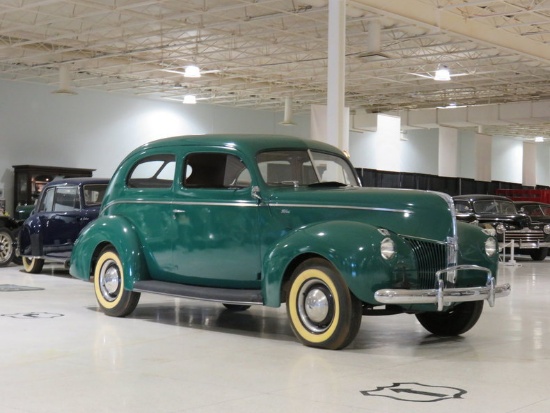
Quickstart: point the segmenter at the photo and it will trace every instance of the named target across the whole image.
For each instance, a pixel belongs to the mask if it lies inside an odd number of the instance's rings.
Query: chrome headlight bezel
[[[548,235],[550,234],[550,224],[545,224],[543,228],[543,232]]]
[[[385,260],[389,260],[393,258],[396,254],[396,247],[395,243],[391,238],[387,237],[386,237],[381,241],[380,246],[380,251],[381,255]]]
[[[499,234],[504,234],[506,232],[506,228],[505,228],[504,224],[500,223],[495,226],[496,233],[497,232]]]
[[[498,245],[497,240],[493,237],[488,237],[485,241],[484,245],[486,256],[490,257],[494,256],[498,250]]]

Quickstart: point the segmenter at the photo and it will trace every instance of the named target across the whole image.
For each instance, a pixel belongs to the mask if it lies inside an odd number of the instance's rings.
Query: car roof
[[[503,196],[492,195],[482,194],[472,194],[468,195],[461,195],[455,196],[454,195],[453,200],[471,201],[486,200],[492,200],[511,201],[511,199]]]
[[[550,204],[541,202],[533,201],[514,201],[515,204],[518,205],[524,206],[529,205],[537,205],[550,207]]]
[[[74,177],[72,178],[65,178],[55,179],[47,184],[48,187],[53,186],[67,185],[94,184],[109,184],[109,178],[83,177]]]
[[[325,151],[337,152],[343,154],[340,150],[331,145],[319,141],[283,135],[253,134],[210,134],[208,135],[193,135],[179,136],[161,139],[149,142],[136,149],[134,152],[149,148],[156,148],[174,146],[188,146],[221,147],[236,148],[249,153],[256,153],[262,150],[279,148],[284,149],[315,149]]]

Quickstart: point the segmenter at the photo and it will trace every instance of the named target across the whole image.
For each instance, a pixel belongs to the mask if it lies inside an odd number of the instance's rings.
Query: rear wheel
[[[41,272],[43,268],[44,264],[44,259],[36,258],[22,257],[22,261],[24,268],[27,273],[32,273],[36,274]]]
[[[462,303],[457,305],[447,312],[429,312],[417,314],[416,317],[422,326],[431,333],[438,336],[454,336],[462,334],[468,331],[476,324],[479,319],[483,309],[483,301],[474,301]]]
[[[118,317],[124,317],[130,314],[136,307],[140,298],[140,293],[138,293],[124,289],[124,276],[123,267],[115,249],[111,247],[105,247],[100,254],[94,272],[94,287],[97,301],[104,313],[111,316]]]
[[[15,251],[13,239],[11,232],[6,228],[2,228],[0,231],[0,267],[8,266],[12,260],[14,256]]]
[[[350,344],[356,336],[360,327],[362,315],[362,303],[350,291],[340,274],[330,263],[323,259],[313,258],[305,261],[295,270],[291,279],[287,299],[287,311],[292,329],[301,342],[308,346],[330,349],[341,349]]]
[[[529,253],[533,261],[543,261],[546,257],[548,254],[549,248],[545,247],[546,248],[541,248],[533,250],[532,249]]]

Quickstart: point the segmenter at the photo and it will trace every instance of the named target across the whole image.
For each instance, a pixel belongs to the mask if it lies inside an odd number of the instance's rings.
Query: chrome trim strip
[[[106,205],[102,210],[118,204],[132,203],[133,204],[153,204],[182,205],[225,206],[250,207],[257,207],[257,201],[253,200],[244,202],[217,202],[183,201],[163,201],[141,200],[116,200],[118,201],[113,201]],[[367,210],[385,212],[401,213],[414,214],[414,211],[401,209],[382,208],[372,207],[364,207],[341,205],[330,205],[308,204],[296,204],[276,203],[272,203],[268,206],[277,207],[318,208],[346,209],[359,210]]]
[[[491,307],[494,306],[494,302],[496,298],[504,297],[509,295],[511,291],[511,284],[495,285],[495,279],[489,269],[474,265],[460,265],[441,270],[436,273],[436,282],[437,288],[425,290],[384,289],[375,292],[375,298],[379,303],[386,304],[400,305],[417,304],[437,304],[437,311],[443,311],[444,307],[452,303],[461,302],[478,301],[486,299]],[[445,288],[442,274],[447,272],[461,270],[479,270],[487,273],[487,285],[480,287],[454,288]]]
[[[224,206],[247,207],[258,207],[257,201],[253,200],[245,202],[206,202],[184,201],[165,201],[143,200],[116,200],[118,201],[113,201],[103,207],[102,211],[106,209],[115,205],[122,204],[150,204],[178,206],[187,206],[191,205],[208,206]]]
[[[268,204],[272,207],[296,207],[319,208],[346,209],[359,210],[367,210],[385,212],[394,212],[401,213],[414,214],[414,211],[410,210],[400,209],[385,208],[371,207],[364,207],[344,205],[330,205],[308,204],[297,204],[275,203]]]

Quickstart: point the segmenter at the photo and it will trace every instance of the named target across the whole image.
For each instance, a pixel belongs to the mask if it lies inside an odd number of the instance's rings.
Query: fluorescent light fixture
[[[535,136],[535,141],[536,143],[540,143],[544,141],[544,138],[541,136],[537,136],[536,138]]]
[[[191,94],[187,94],[189,95],[185,95],[183,101],[184,104],[196,104],[196,96]]]
[[[194,65],[190,65],[185,68],[184,77],[196,78],[201,77],[200,68]]]
[[[451,79],[449,70],[447,66],[443,65],[437,69],[435,73],[434,80],[439,81],[450,81]]]

